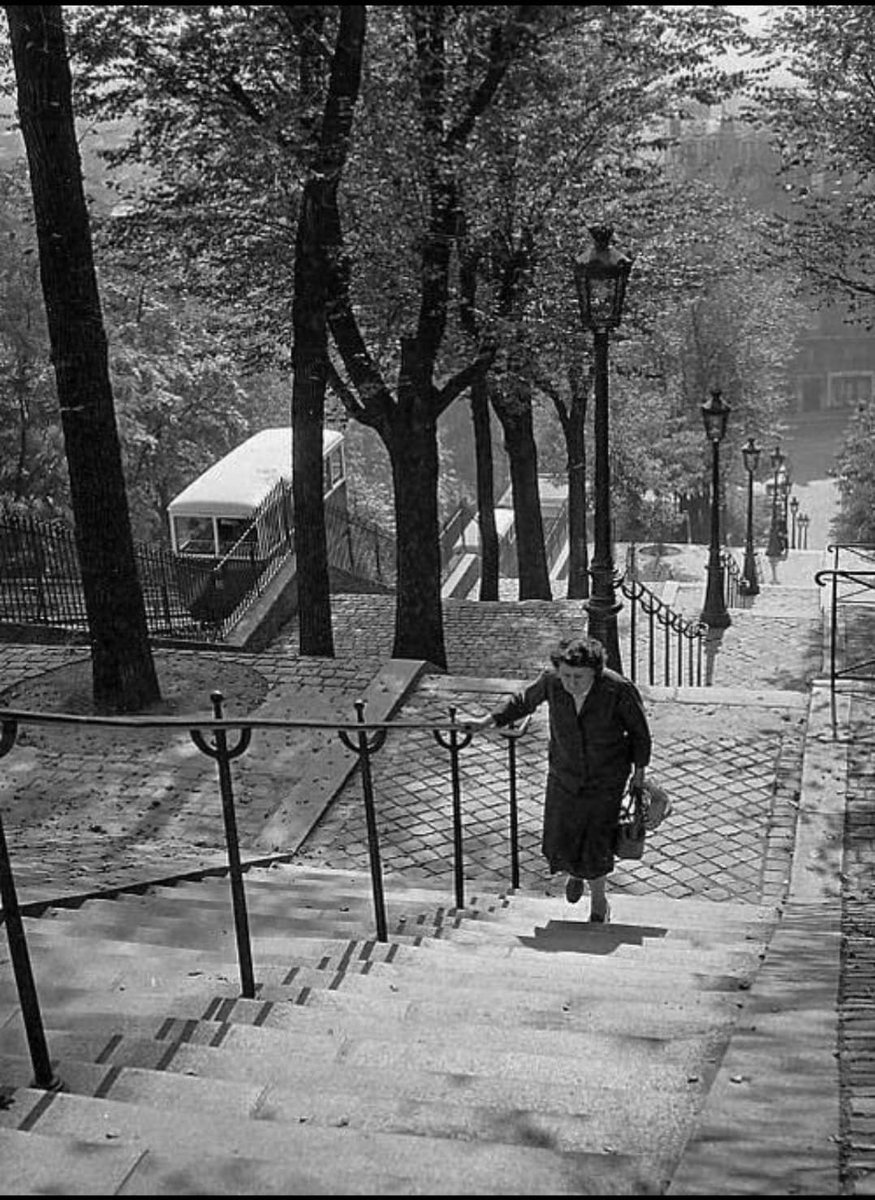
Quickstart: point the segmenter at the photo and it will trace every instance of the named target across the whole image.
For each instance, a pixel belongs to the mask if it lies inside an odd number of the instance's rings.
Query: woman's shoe
[[[577,903],[582,897],[584,890],[584,881],[582,878],[570,875],[567,881],[565,892],[567,902],[571,904]]]
[[[591,911],[589,919],[591,923],[609,923],[611,915],[610,904],[606,903],[605,909],[602,914],[598,914],[593,911]]]

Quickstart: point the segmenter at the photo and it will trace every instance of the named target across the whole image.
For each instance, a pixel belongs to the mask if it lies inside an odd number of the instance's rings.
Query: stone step
[[[195,1110],[206,1115],[223,1113],[241,1118],[254,1115],[282,1121],[304,1118],[313,1106],[319,1112],[319,1097],[342,1096],[348,1109],[356,1111],[374,1101],[396,1100],[414,1109],[423,1104],[450,1104],[462,1110],[473,1107],[503,1110],[509,1114],[527,1111],[604,1119],[606,1129],[626,1121],[631,1131],[649,1126],[655,1149],[685,1136],[708,1091],[714,1070],[714,1061],[663,1063],[661,1072],[646,1071],[640,1078],[634,1061],[598,1071],[597,1080],[570,1084],[550,1069],[553,1060],[544,1060],[541,1074],[504,1075],[501,1071],[459,1073],[410,1057],[400,1064],[336,1062],[300,1057],[284,1071],[272,1072],[270,1062],[261,1067],[250,1055],[244,1061],[200,1046],[198,1057],[178,1058],[166,1070],[99,1064],[59,1056],[51,1061],[67,1093],[178,1111]],[[33,1071],[28,1059],[3,1054],[0,1064],[6,1088],[29,1089]],[[8,1119],[23,1120],[14,1113]]]
[[[15,1162],[46,1153],[38,1175],[42,1191],[67,1191],[68,1178],[76,1178],[90,1194],[141,1195],[215,1194],[219,1195],[406,1194],[579,1194],[581,1187],[591,1194],[636,1194],[654,1173],[642,1160],[614,1154],[563,1153],[537,1146],[502,1144],[500,1155],[489,1142],[421,1136],[292,1123],[265,1123],[258,1139],[262,1155],[253,1155],[243,1146],[236,1152],[221,1148],[191,1113],[174,1130],[171,1118],[137,1110],[126,1120],[116,1107],[111,1111],[119,1133],[107,1153],[106,1126],[95,1113],[60,1101],[55,1122],[59,1129],[79,1123],[77,1133],[52,1137],[12,1130],[0,1130],[0,1144]],[[144,1120],[144,1134],[137,1136],[137,1117]],[[65,1175],[71,1163],[79,1169]]]
[[[122,1145],[140,1142],[169,1151],[181,1137],[207,1151],[214,1148],[258,1158],[286,1157],[285,1131],[291,1124],[491,1143],[499,1147],[517,1144],[548,1146],[561,1153],[609,1153],[637,1158],[649,1176],[656,1162],[668,1167],[664,1130],[654,1137],[655,1121],[619,1122],[615,1098],[608,1094],[606,1102],[581,1115],[510,1109],[507,1104],[493,1107],[424,1100],[412,1104],[405,1098],[315,1092],[306,1095],[276,1092],[243,1116],[234,1110],[201,1112],[195,1107],[172,1110],[135,1103],[60,1092],[48,1105],[43,1092],[20,1088],[8,1109],[0,1112],[0,1127],[5,1121],[28,1122],[39,1136],[108,1138]]]
[[[706,901],[689,898],[678,899],[660,896],[641,896],[619,891],[611,891],[611,902],[618,919],[631,923],[658,924],[683,924],[690,915],[706,927],[713,922],[722,925],[736,921],[746,924],[751,921],[774,920],[777,914],[774,906],[736,901]],[[564,900],[564,876],[559,875],[558,895],[548,896],[530,889],[511,889],[488,880],[465,880],[465,907],[485,911],[510,907],[515,911],[534,911],[555,916],[557,904],[566,914],[574,911]],[[415,897],[424,905],[455,910],[452,876],[449,871],[446,880],[424,887],[419,883],[405,885],[403,876],[395,874],[384,876],[384,891],[388,902],[411,903]],[[370,877],[367,873],[325,869],[314,872],[308,868],[308,872],[335,885],[331,900],[344,903],[357,897],[368,904],[372,901]],[[293,865],[279,864],[269,868],[253,868],[245,873],[243,882],[267,881],[272,887],[295,888],[299,880],[299,868]],[[184,882],[166,889],[170,893],[184,894],[207,885],[219,897],[230,888],[227,879],[207,878],[201,883]]]
[[[346,962],[392,960],[399,952],[402,945],[410,945],[413,941],[393,939],[385,942],[367,938],[327,938],[298,936],[278,939],[282,944],[281,961],[298,961],[317,964],[323,961],[340,966]],[[120,937],[109,938],[95,931],[94,940],[115,954],[142,955],[147,958],[150,952],[165,959],[176,957],[182,963],[191,957],[193,947],[183,944],[175,945],[162,942],[150,947],[148,942]],[[25,918],[26,939],[35,946],[52,946],[77,938],[70,928],[39,918]],[[231,952],[206,946],[195,948],[198,962],[227,964],[236,960],[236,942],[233,937],[222,945],[230,947]],[[265,954],[270,950],[270,938],[256,941]],[[0,966],[5,960],[4,950],[0,948]],[[139,937],[140,929],[127,931]],[[90,936],[83,929],[81,936]]]
[[[627,1022],[615,1022],[614,1029],[577,1028],[568,1020],[561,1029],[457,1021],[425,1026],[422,1021],[395,1021],[391,1027],[375,1019],[373,1009],[360,1021],[320,1020],[315,1009],[305,1015],[301,1006],[287,1005],[279,1012],[264,1012],[264,1020],[228,1020],[224,1014],[231,1006],[219,1004],[216,1009],[223,1019],[188,1019],[157,1015],[119,1019],[106,1012],[99,1020],[90,1014],[74,1023],[58,1013],[55,1026],[44,1013],[43,1024],[52,1054],[124,1065],[157,1066],[171,1044],[177,1042],[245,1050],[250,1047],[261,1052],[271,1046],[282,1056],[346,1055],[350,1047],[366,1042],[389,1040],[396,1044],[439,1045],[447,1041],[449,1028],[454,1048],[473,1045],[477,1050],[518,1051],[546,1056],[589,1055],[612,1042],[640,1039],[649,1044],[712,1036],[715,1026],[721,1034],[730,1022],[710,1022],[700,1033],[679,1032],[654,1017],[633,1027]],[[27,1040],[21,1020],[8,1020],[0,1029],[0,1053],[14,1056],[27,1054]],[[145,1062],[140,1054],[155,1056]]]
[[[508,995],[532,990],[565,998],[582,992],[592,996],[624,992],[641,994],[644,989],[650,997],[714,991],[737,992],[749,988],[753,972],[705,971],[676,966],[669,970],[653,969],[649,964],[591,958],[582,964],[577,956],[570,970],[563,961],[545,970],[522,971],[513,961],[483,964],[471,958],[443,966],[438,974],[429,962],[407,964],[395,974],[379,973],[367,963],[350,963],[344,971],[322,970],[303,964],[255,962],[254,971],[258,998],[265,1000],[292,1000],[300,1004],[303,993],[319,990],[352,989],[376,996],[392,993],[431,998],[444,993],[474,992],[484,988],[499,1001]],[[230,996],[239,995],[240,977],[236,962],[221,964],[211,957],[206,963],[193,951],[191,961],[157,956],[147,959],[137,953],[111,954],[105,947],[91,955],[71,954],[69,944],[58,955],[50,945],[42,955],[31,954],[38,991],[48,998],[83,984],[112,996],[122,990],[176,996],[197,994]],[[0,1000],[11,1009],[17,1001],[11,980],[0,985]],[[59,993],[52,986],[56,979],[65,981]]]
[[[50,1044],[54,1031],[122,1033],[153,1038],[172,1021],[177,1029],[187,1022],[207,1022],[213,1027],[226,1021],[270,1029],[310,1030],[321,1033],[395,1037],[395,1027],[418,1030],[421,1037],[445,1037],[453,1025],[562,1031],[622,1033],[639,1036],[687,1036],[734,1024],[743,1006],[736,997],[718,993],[696,993],[682,998],[667,996],[643,999],[630,992],[618,993],[614,1002],[588,996],[558,1003],[549,995],[544,1002],[524,996],[503,997],[501,1002],[471,1003],[470,998],[446,996],[411,1003],[390,993],[378,1001],[354,993],[340,992],[319,993],[335,999],[335,1003],[321,1005],[220,996],[209,999],[202,995],[178,996],[148,993],[139,997],[127,991],[111,995],[84,989],[77,992],[67,990],[58,1004],[41,998],[42,1022]],[[25,1047],[23,1023],[16,1007],[4,1017],[0,1010],[0,1037],[12,1037],[11,1030],[19,1030],[20,1046]]]
[[[709,976],[727,977],[738,982],[750,978],[761,962],[757,950],[704,953],[700,951],[652,952],[638,946],[618,947],[612,953],[560,951],[542,953],[527,946],[504,945],[494,948],[476,941],[454,945],[450,939],[416,947],[400,947],[390,963],[354,957],[339,961],[301,960],[287,954],[288,945],[283,938],[252,942],[253,971],[257,980],[274,985],[291,981],[326,986],[336,972],[347,978],[360,972],[408,979],[434,976],[436,963],[424,951],[440,956],[440,971],[443,978],[487,974],[505,984],[515,979],[546,980],[562,977],[573,983],[585,978],[638,974],[653,980],[661,979],[668,985]],[[163,971],[196,967],[219,973],[223,968],[230,979],[239,977],[234,937],[228,933],[225,944],[209,952],[193,947],[190,952],[198,959],[185,960],[184,946],[170,945],[171,955],[165,959],[163,939],[173,936],[163,929],[136,931],[127,942],[92,930],[60,929],[51,925],[30,938],[34,959],[38,948],[50,955],[55,945],[68,959],[67,970],[79,970],[92,978],[115,979],[120,972],[131,979],[149,977],[143,949],[151,949],[149,965]],[[75,947],[93,943],[94,950],[86,956],[75,953]],[[42,972],[48,976],[56,969],[46,966]],[[77,959],[84,957],[85,965],[77,967]]]
[[[609,889],[608,894],[614,919],[619,923],[649,925],[667,925],[678,929],[690,925],[700,928],[756,925],[774,923],[779,917],[779,910],[776,906],[734,901],[703,900],[690,897],[675,898],[659,895],[645,896]],[[513,911],[536,917],[549,913],[555,915],[549,906],[558,904],[565,905],[563,884],[563,896],[545,897],[522,891],[509,894]]]
[[[142,1157],[143,1149],[134,1145],[119,1145],[101,1138],[85,1144],[78,1138],[56,1138],[0,1127],[0,1161],[2,1168],[0,1179],[0,1194],[16,1196],[35,1195],[116,1195]]]
[[[284,896],[291,896],[306,904],[322,907],[351,902],[371,902],[372,888],[369,874],[352,877],[343,876],[333,881],[318,882],[302,879],[292,871],[282,872],[272,870],[262,873],[250,868],[243,873],[244,888],[266,904],[275,903],[282,906]],[[388,902],[427,909],[454,907],[454,888],[452,876],[448,873],[447,878],[426,887],[402,886],[384,879],[383,890]],[[230,883],[227,877],[149,886],[147,894],[163,894],[171,896],[186,896],[211,895],[219,900],[230,895]],[[509,901],[502,887],[466,881],[465,890],[466,907],[488,909],[505,907]]]
[[[39,924],[27,926],[27,935],[60,942],[75,942],[85,939],[104,942],[141,942],[145,945],[198,949],[215,952],[236,945],[233,918],[212,926],[206,923],[201,927],[189,919],[177,920],[166,917],[157,924],[148,926],[134,921],[117,920],[110,914],[102,915],[94,914],[90,920],[29,918]],[[250,924],[250,937],[262,946],[264,955],[287,957],[286,946],[311,942],[318,945],[328,940],[359,941],[376,941],[375,931],[367,926],[353,922],[337,922],[315,923],[290,923],[288,934],[262,935]],[[390,941],[399,944],[415,945],[423,939],[444,933],[444,926],[429,927],[421,926],[409,932],[395,928],[389,930]]]
[[[363,914],[371,919],[374,909],[371,894],[300,894],[293,886],[287,889],[276,885],[255,885],[244,877],[244,890],[247,906],[266,917],[297,917],[335,913],[340,915]],[[77,906],[57,906],[50,911],[63,915],[102,910],[110,906],[134,912],[143,909],[181,912],[189,908],[230,910],[232,906],[230,886],[190,885],[182,885],[150,888],[147,892],[89,899]],[[406,916],[410,920],[420,918],[430,921],[436,913],[441,917],[458,911],[473,916],[480,912],[478,896],[468,897],[466,910],[456,910],[448,893],[438,893],[425,900],[409,901],[402,896],[388,895],[386,905],[388,915]],[[484,912],[496,912],[509,904],[492,900]]]
[[[79,909],[55,908],[39,919],[49,921],[75,921],[82,924],[93,918],[111,916],[133,922],[140,919],[153,926],[155,916],[199,926],[196,916],[202,912],[227,923],[234,919],[229,897],[202,901],[195,891],[185,903],[175,902],[172,888],[156,896],[91,901]],[[504,929],[529,933],[536,927],[535,914],[511,903],[493,912],[474,909],[437,908],[420,918],[390,911],[388,923],[397,936],[413,921],[416,928],[450,929],[456,926],[478,930],[495,928],[498,923]],[[709,928],[697,925],[637,924],[612,919],[611,928],[616,939],[623,931],[640,938],[684,940],[707,949],[713,942],[766,936],[773,926],[766,922],[714,924]],[[312,915],[282,907],[275,913],[250,903],[247,895],[247,909],[253,933],[279,928],[291,932],[304,916],[306,928],[310,926]],[[575,907],[564,905],[565,918],[552,911],[546,925],[561,930],[587,928],[593,937],[599,933],[598,928],[588,923],[588,906]],[[359,910],[366,923],[374,922],[372,907],[368,903]],[[352,919],[344,906],[338,910],[337,920],[344,923]],[[318,917],[330,916],[331,910],[321,910]]]
[[[645,937],[641,929],[625,926],[595,926],[585,922],[552,922],[546,929],[532,928],[530,923],[469,925],[464,922],[458,928],[453,924],[407,935],[392,930],[392,942],[400,949],[369,954],[372,962],[388,957],[398,962],[401,946],[412,950],[421,937],[423,946],[466,952],[480,951],[492,957],[505,957],[513,953],[519,960],[523,952],[561,954],[609,955],[616,959],[649,955],[655,965],[693,961],[698,965],[725,964],[734,967],[751,968],[765,953],[763,941],[733,942],[726,940],[707,947],[704,936],[692,943],[683,937]],[[102,911],[78,922],[71,916],[61,920],[38,918],[41,923],[35,935],[48,939],[99,939],[104,947],[110,941],[211,951],[232,960],[236,953],[236,936],[231,919],[213,926],[188,916],[184,918],[165,917],[148,926],[131,919],[123,912]],[[354,951],[356,939],[348,938],[341,953],[321,954],[318,948],[330,941],[316,934],[310,939],[298,924],[287,934],[269,935],[268,929],[251,920],[249,929],[254,958],[272,961],[295,961],[305,956],[312,963],[324,958],[338,965]],[[370,939],[361,939],[376,946],[385,945]],[[144,910],[142,916],[155,917]],[[333,940],[343,946],[342,938]]]

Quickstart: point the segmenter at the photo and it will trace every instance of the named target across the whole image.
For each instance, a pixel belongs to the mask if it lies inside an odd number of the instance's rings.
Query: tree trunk
[[[416,405],[408,421],[397,414],[393,422],[391,454],[394,489],[397,547],[397,585],[393,658],[423,658],[442,670],[447,668],[440,589],[441,574],[438,499],[439,464],[435,418],[427,411],[428,405]]]
[[[479,534],[481,555],[480,601],[494,601],[499,599],[499,545],[495,519],[494,474],[487,381],[485,375],[475,382],[471,389],[471,408],[474,433]]]
[[[583,389],[572,387],[571,404],[567,419],[562,423],[566,442],[568,469],[568,515],[569,547],[567,597],[573,599],[589,597],[586,478],[586,439],[585,435],[586,393]]]
[[[365,5],[345,5],[340,7],[340,21],[319,139],[303,193],[296,238],[293,316],[293,352],[294,374],[292,405],[293,449],[293,487],[298,590],[299,649],[301,654],[334,656],[323,488],[323,434],[326,383],[328,375],[328,330],[329,274],[342,239],[337,203],[337,190],[346,156],[354,108],[359,90],[365,27]],[[301,37],[301,88],[303,96],[312,96],[322,60],[322,11],[315,5],[303,24],[306,36]]]
[[[35,214],[42,285],[63,428],[86,609],[89,621],[95,706],[104,711],[136,711],[161,698],[148,638],[144,603],[137,573],[108,366],[107,346],[94,266],[92,242],[72,109],[71,80],[60,6],[6,6],[17,84],[18,111],[28,159]]]
[[[531,405],[528,401],[521,403],[515,398],[509,401],[493,396],[493,405],[502,426],[510,470],[518,562],[519,584],[519,599],[552,599],[539,494],[537,451],[534,436]]]

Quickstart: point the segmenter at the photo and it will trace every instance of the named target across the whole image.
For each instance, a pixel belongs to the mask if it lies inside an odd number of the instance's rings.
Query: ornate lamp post
[[[792,486],[792,478],[786,464],[780,472],[779,485],[782,509],[781,514],[781,529],[784,557],[786,557],[789,546],[789,498]]]
[[[622,605],[616,599],[610,488],[608,358],[609,334],[621,321],[627,282],[633,259],[610,247],[614,231],[608,226],[592,226],[589,231],[595,245],[588,258],[580,256],[574,261],[574,274],[583,328],[594,334],[594,425],[595,443],[594,550],[590,565],[591,595],[586,604],[589,619],[588,632],[604,644],[608,666],[617,671],[622,670],[617,629],[617,615]]]
[[[743,578],[746,594],[757,595],[760,590],[758,581],[753,539],[753,488],[754,476],[758,467],[761,449],[752,436],[742,449],[743,462],[748,475],[746,533]]]
[[[772,494],[771,517],[768,543],[766,555],[773,560],[781,558],[783,554],[783,548],[781,543],[778,513],[779,481],[779,474],[784,462],[784,455],[781,451],[780,447],[776,445],[770,456],[770,460],[774,474],[771,490]]]
[[[699,619],[711,628],[724,628],[732,623],[725,604],[723,582],[723,570],[720,558],[720,529],[719,525],[720,505],[719,446],[725,434],[731,406],[723,402],[720,390],[713,390],[709,401],[700,406],[706,433],[711,443],[712,456],[711,532],[708,565],[706,599]]]
[[[791,515],[790,548],[797,549],[797,515],[799,507],[799,497],[793,496],[789,503]]]

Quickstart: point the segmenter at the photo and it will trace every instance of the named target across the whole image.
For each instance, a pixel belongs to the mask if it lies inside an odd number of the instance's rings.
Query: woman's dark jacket
[[[549,706],[550,734],[548,758],[548,774],[565,788],[575,790],[581,787],[622,786],[632,766],[647,767],[651,753],[651,736],[640,694],[632,682],[606,667],[595,679],[578,716],[573,698],[563,686],[557,670],[549,669],[494,711],[492,715],[498,726],[506,725],[532,712],[546,700]]]

